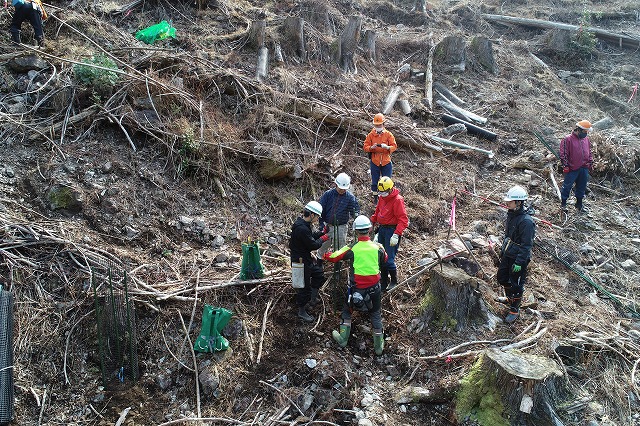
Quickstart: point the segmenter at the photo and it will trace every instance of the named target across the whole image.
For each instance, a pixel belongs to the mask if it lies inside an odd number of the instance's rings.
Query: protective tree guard
[[[13,373],[13,297],[11,293],[2,289],[2,284],[0,284],[0,424],[8,423],[13,419],[14,411],[14,396]]]
[[[194,345],[194,350],[198,352],[214,352],[225,351],[229,346],[229,342],[221,333],[224,328],[232,317],[232,312],[224,308],[215,308],[209,305],[205,305],[203,311],[201,332]]]

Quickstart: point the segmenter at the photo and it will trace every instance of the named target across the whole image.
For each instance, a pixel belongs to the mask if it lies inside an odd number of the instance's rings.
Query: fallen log
[[[448,124],[460,123],[464,124],[467,129],[467,132],[488,140],[493,141],[497,139],[497,134],[494,133],[487,130],[474,125],[464,120],[445,114],[441,116],[442,121]]]
[[[436,103],[448,111],[452,115],[456,116],[464,120],[471,121],[475,122],[479,124],[486,124],[487,119],[474,113],[461,108],[457,106],[450,102],[445,101],[441,99],[436,101]]]
[[[594,34],[597,38],[617,44],[620,48],[636,49],[640,48],[640,38],[608,31],[594,27],[589,27],[585,28],[578,26],[569,24],[533,19],[508,16],[504,15],[482,14],[483,18],[489,21],[510,24],[514,24],[537,28],[566,30],[576,32],[580,30]]]
[[[432,112],[433,108],[433,58],[435,50],[435,45],[430,48],[428,57],[426,70],[425,73],[425,96],[429,112]]]
[[[446,145],[455,147],[467,150],[471,150],[485,154],[490,158],[494,158],[494,153],[490,150],[486,150],[468,145],[435,136],[430,136],[431,139],[435,141]]]
[[[83,111],[75,115],[68,118],[68,120],[59,122],[48,127],[37,128],[35,132],[29,135],[28,139],[31,141],[39,139],[43,134],[48,135],[52,137],[63,128],[71,124],[74,124],[84,120],[96,114],[98,110],[98,106],[94,105],[89,107]]]
[[[388,93],[383,103],[382,114],[386,115],[391,112],[399,96],[402,92],[401,86],[394,86]]]
[[[261,82],[266,80],[267,76],[268,54],[268,49],[263,46],[258,49],[257,67],[256,74],[256,79]]]
[[[466,104],[465,101],[460,98],[448,88],[442,84],[438,82],[434,82],[433,85],[434,89],[453,103],[459,106],[463,106]]]

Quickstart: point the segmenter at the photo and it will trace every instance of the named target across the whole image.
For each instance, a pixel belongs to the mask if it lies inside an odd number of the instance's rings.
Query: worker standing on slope
[[[576,201],[575,208],[580,212],[584,212],[583,198],[584,198],[590,171],[592,170],[593,160],[588,132],[592,128],[592,124],[588,120],[583,120],[576,123],[575,127],[571,134],[562,139],[560,145],[560,158],[563,168],[564,181],[561,193],[561,208],[566,211],[566,204],[570,194],[571,190],[575,182],[575,191]]]
[[[391,159],[391,154],[397,150],[397,146],[394,135],[383,126],[386,120],[382,113],[379,113],[374,116],[373,123],[374,127],[367,136],[364,142],[364,151],[369,155],[370,161],[371,187],[373,195],[373,202],[377,204],[378,196],[377,184],[381,176],[392,177],[393,167]]]
[[[326,191],[321,197],[319,201],[322,207],[322,214],[319,221],[319,227],[324,228],[325,224],[327,225],[329,240],[324,243],[317,253],[319,258],[322,258],[325,252],[332,248],[337,249],[346,245],[346,240],[348,229],[348,221],[358,216],[360,212],[359,204],[355,196],[349,191],[351,180],[349,176],[345,173],[340,173],[334,180],[336,187]]]

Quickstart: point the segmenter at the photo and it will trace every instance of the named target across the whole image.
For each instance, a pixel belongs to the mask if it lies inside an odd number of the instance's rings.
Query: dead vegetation
[[[0,106],[2,168],[0,208],[0,274],[16,298],[15,360],[16,424],[175,424],[200,421],[215,424],[351,424],[363,415],[374,424],[474,424],[456,411],[455,391],[477,355],[489,347],[512,348],[556,360],[568,395],[553,408],[564,424],[640,424],[638,304],[638,171],[640,167],[637,98],[631,97],[638,61],[636,53],[602,41],[586,46],[579,64],[549,44],[565,37],[534,28],[490,23],[481,13],[519,15],[524,3],[430,3],[424,14],[417,2],[289,2],[211,1],[203,10],[172,1],[94,2],[53,3],[46,29],[47,50],[22,49],[36,62],[35,74],[16,68],[22,54],[3,37],[0,48],[3,61]],[[389,113],[389,126],[402,147],[394,156],[394,177],[406,200],[411,223],[398,257],[403,286],[383,299],[387,352],[374,358],[368,328],[358,327],[347,350],[338,350],[328,336],[338,323],[328,284],[311,328],[296,322],[288,273],[287,233],[302,205],[329,187],[336,172],[347,171],[365,213],[371,213],[368,168],[361,146],[370,121],[393,86],[400,86],[413,111],[405,116],[397,106]],[[539,225],[540,246],[535,249],[526,296],[529,308],[513,329],[499,324],[461,328],[445,316],[425,314],[430,280],[424,261],[447,239],[451,201],[456,194],[458,232],[482,239],[502,233],[503,210],[455,190],[465,189],[497,201],[514,182],[528,186],[538,216],[563,229]],[[102,388],[90,277],[104,283],[107,277],[94,271],[107,266],[127,272],[137,311],[141,380],[123,389]],[[556,159],[530,132],[537,129],[555,143],[582,117],[597,120],[609,116],[614,124],[593,134],[595,163],[587,215],[561,214],[549,170]],[[444,127],[439,106],[425,101],[430,55],[434,80],[451,89],[465,101],[464,109],[489,119],[485,128],[499,136],[494,142],[464,133],[452,137],[456,142],[497,153],[492,159],[480,152],[443,146],[434,139]],[[232,349],[218,356],[190,352],[204,304],[229,308],[235,317],[227,331]],[[436,46],[450,34],[465,46],[479,35],[490,39],[497,72],[486,69],[476,54],[466,53],[464,72],[438,54]],[[376,31],[375,59],[362,45],[352,46],[348,72],[341,72],[337,52],[350,16],[362,16],[362,30]],[[238,281],[242,241],[260,240],[268,276],[259,280]],[[551,2],[527,6],[530,17],[578,25],[585,12],[581,1],[561,7]],[[617,7],[619,13],[593,23],[635,37],[627,6],[594,2],[587,10],[592,18]],[[179,37],[147,46],[133,39],[135,31],[164,19],[172,21]],[[304,17],[306,56],[289,44],[283,26],[287,16]],[[282,62],[271,57],[266,80],[256,79],[257,39],[273,53],[278,45],[284,50]],[[495,283],[486,277],[481,292],[490,313],[501,314]],[[437,398],[407,402],[398,395],[411,387],[428,388]],[[490,276],[496,271],[488,252],[476,247],[477,264]]]

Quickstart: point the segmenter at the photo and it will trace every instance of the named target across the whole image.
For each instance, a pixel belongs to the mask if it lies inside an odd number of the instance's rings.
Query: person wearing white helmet
[[[372,325],[374,349],[376,355],[381,355],[384,348],[384,339],[381,309],[381,301],[380,268],[387,260],[387,255],[382,245],[371,241],[369,235],[372,225],[371,221],[363,214],[354,219],[353,228],[357,235],[358,241],[354,244],[345,246],[334,253],[328,252],[323,256],[325,260],[332,262],[350,261],[350,282],[342,313],[342,322],[339,329],[332,332],[333,339],[342,347],[346,347],[350,335],[352,310],[357,310],[369,313],[369,317]]]
[[[297,316],[306,322],[313,322],[314,318],[306,312],[306,306],[311,299],[311,294],[313,289],[317,292],[320,287],[324,284],[325,280],[322,265],[311,252],[321,247],[323,243],[329,239],[325,232],[321,231],[312,232],[312,224],[317,223],[322,213],[322,206],[317,201],[310,201],[305,206],[302,213],[302,216],[298,217],[292,226],[289,244],[291,262],[297,262],[304,263],[304,279],[305,283],[304,288],[298,290],[296,298],[296,304],[298,308]]]
[[[317,252],[320,258],[331,248],[335,250],[345,245],[348,232],[348,224],[349,220],[358,216],[360,211],[360,206],[355,196],[349,191],[351,180],[349,176],[345,173],[339,173],[334,180],[335,187],[325,192],[321,197],[319,201],[323,209],[319,222],[320,228],[327,227],[329,238]],[[312,295],[312,301],[317,300]]]
[[[585,194],[590,172],[593,166],[593,158],[588,133],[592,128],[592,124],[586,120],[577,122],[572,133],[561,140],[559,154],[563,169],[564,180],[561,192],[561,208],[566,211],[566,204],[572,189],[575,183],[575,195],[576,199],[575,208],[580,212],[584,211],[583,199]]]
[[[504,200],[508,209],[504,240],[502,246],[500,260],[496,277],[499,284],[503,286],[507,298],[500,298],[499,301],[509,305],[509,311],[503,320],[510,325],[518,318],[521,301],[527,278],[527,267],[530,261],[535,233],[535,226],[534,222],[525,206],[525,201],[529,198],[526,190],[520,186],[513,186],[507,193]]]

